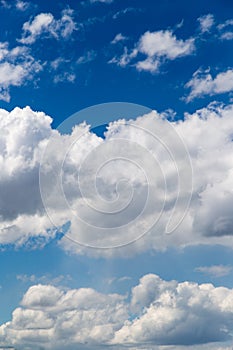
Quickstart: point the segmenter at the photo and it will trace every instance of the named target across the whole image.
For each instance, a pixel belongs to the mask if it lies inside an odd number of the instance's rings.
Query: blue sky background
[[[199,68],[203,71],[208,69],[213,78],[218,74],[231,69],[233,50],[232,40],[220,40],[220,30],[216,27],[232,18],[233,4],[230,0],[183,1],[161,0],[157,1],[145,0],[116,0],[109,3],[82,1],[37,1],[27,2],[23,10],[17,9],[14,1],[2,1],[0,7],[0,42],[7,42],[9,51],[17,46],[25,46],[21,41],[23,24],[41,13],[51,13],[56,20],[61,18],[62,10],[73,9],[72,17],[76,27],[69,37],[56,39],[47,33],[42,33],[32,44],[25,44],[34,60],[44,68],[31,77],[27,77],[17,86],[9,84],[10,100],[0,100],[0,108],[10,111],[16,107],[30,106],[33,111],[42,111],[53,118],[53,129],[74,113],[95,104],[111,102],[127,102],[139,104],[160,112],[170,109],[176,112],[175,119],[183,119],[185,112],[193,113],[214,101],[221,102],[227,105],[231,103],[233,87],[219,93],[212,92],[197,96],[187,103],[187,97],[190,91],[185,85]],[[102,293],[112,293],[127,294],[143,275],[150,273],[158,274],[163,280],[192,281],[199,283],[212,283],[216,286],[223,286],[233,289],[233,256],[231,247],[216,245],[199,245],[183,248],[169,248],[165,251],[139,253],[130,257],[115,257],[110,259],[67,253],[58,244],[60,238],[55,238],[42,248],[1,246],[0,263],[0,301],[1,305],[0,324],[10,321],[12,311],[18,306],[23,296],[30,286],[38,283],[49,284],[71,288],[91,287]],[[125,46],[132,50],[140,38],[147,31],[154,32],[169,29],[179,40],[195,39],[195,50],[190,54],[171,60],[164,58],[158,71],[154,72],[136,70],[133,60],[124,67],[110,61],[115,57],[121,57]],[[201,33],[198,18],[209,14],[214,15],[214,23],[210,30]],[[215,275],[198,270],[198,267],[223,266],[230,268],[226,274]],[[114,44],[111,43],[119,32],[126,38]],[[52,68],[52,61],[61,60],[57,68]],[[20,65],[23,58],[18,57],[15,62]],[[233,32],[233,25],[229,28]],[[5,86],[3,81],[0,86]]]
[[[78,29],[74,33],[71,40],[60,42],[53,39],[37,40],[33,47],[33,53],[38,60],[51,62],[60,56],[69,61],[60,70],[74,71],[76,78],[73,83],[61,82],[54,85],[53,80],[54,72],[49,71],[48,66],[35,80],[35,86],[31,83],[18,89],[13,87],[10,103],[0,102],[3,108],[11,109],[15,107],[29,105],[36,110],[42,110],[53,117],[55,126],[70,115],[82,109],[91,105],[107,102],[123,101],[141,104],[160,111],[172,108],[182,117],[184,111],[192,112],[208,104],[213,98],[206,97],[188,104],[180,100],[185,94],[184,85],[199,67],[216,69],[220,71],[231,66],[232,58],[232,41],[221,41],[216,43],[214,36],[207,34],[197,42],[197,49],[195,54],[165,64],[160,73],[152,75],[145,72],[138,72],[131,67],[123,69],[107,62],[118,52],[122,52],[122,42],[113,47],[110,43],[119,32],[128,37],[130,42],[136,42],[142,33],[148,30],[153,31],[169,28],[173,29],[183,21],[183,26],[175,30],[175,34],[180,38],[185,39],[198,35],[198,25],[197,18],[213,12],[217,22],[221,23],[228,19],[232,9],[231,1],[198,1],[186,4],[182,1],[164,1],[159,2],[145,1],[123,1],[119,0],[110,4],[77,1],[57,2],[52,4],[40,1],[30,2],[31,6],[25,11],[10,11],[6,8],[1,7],[2,28],[1,33],[2,41],[9,41],[10,45],[15,46],[16,40],[20,35],[22,24],[32,16],[42,12],[51,12],[55,18],[59,18],[61,10],[69,6],[76,11],[74,15]],[[93,61],[78,65],[73,63],[91,50],[96,57]],[[228,96],[221,96],[221,101],[227,101]],[[112,18],[118,13],[117,19]]]

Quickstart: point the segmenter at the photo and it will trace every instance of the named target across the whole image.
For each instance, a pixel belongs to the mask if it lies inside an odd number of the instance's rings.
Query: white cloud
[[[219,37],[223,40],[232,40],[233,38],[233,32],[227,31],[228,32],[225,32]]]
[[[96,58],[97,54],[94,50],[89,50],[91,51],[87,51],[84,55],[79,57],[76,62],[78,65],[83,64],[85,64],[91,62]]]
[[[51,128],[52,119],[42,113],[34,112],[29,108],[23,109],[17,108],[11,112],[0,110],[0,165],[1,169],[0,182],[0,243],[21,245],[29,242],[31,237],[35,238],[34,244],[43,239],[44,243],[53,238],[56,233],[54,226],[61,228],[65,223],[70,223],[65,229],[70,238],[77,242],[102,247],[117,245],[135,240],[144,232],[148,232],[143,238],[120,249],[88,249],[67,239],[61,239],[60,244],[65,250],[78,254],[92,254],[98,256],[129,255],[139,251],[164,249],[173,246],[183,246],[200,243],[209,244],[223,244],[232,247],[233,218],[232,214],[233,196],[231,191],[233,174],[233,145],[232,141],[233,129],[233,106],[221,106],[211,105],[191,115],[186,115],[184,121],[171,122],[175,130],[184,140],[191,158],[193,170],[193,194],[189,210],[180,226],[171,235],[164,234],[168,220],[172,215],[179,188],[180,196],[175,210],[175,220],[181,219],[185,211],[184,205],[188,200],[192,190],[190,186],[191,176],[187,176],[189,169],[184,160],[184,154],[178,145],[178,141],[165,125],[164,116],[154,112],[127,123],[123,120],[110,124],[105,140],[98,137],[84,124],[75,127],[71,135],[62,135]],[[44,158],[41,181],[43,198],[45,201],[48,218],[41,200],[38,176],[41,157],[51,135],[55,138]],[[154,131],[157,135],[158,130],[169,150],[175,153],[175,163],[165,148],[152,137]],[[162,175],[154,160],[157,159],[166,179],[166,199],[164,195],[164,184]],[[62,170],[63,193],[61,191],[59,177],[54,176]],[[179,170],[181,187],[177,188],[177,166]],[[111,161],[102,168],[101,165],[109,156]],[[114,157],[126,157],[126,153],[128,159],[113,161]],[[97,178],[93,178],[96,168],[101,170]],[[150,224],[155,223],[155,218],[159,219],[151,230]],[[99,193],[95,192],[95,180]],[[116,214],[110,215],[109,210]],[[99,210],[93,210],[93,206]]]
[[[210,284],[205,284],[199,285],[195,283],[188,282],[178,283],[176,281],[166,282],[154,275],[147,275],[142,278],[139,285],[133,289],[133,297],[137,294],[137,300],[141,306],[141,314],[133,320],[129,321],[115,334],[114,343],[131,344],[139,344],[143,343],[169,345],[192,345],[217,341],[222,341],[227,340],[231,333],[231,316],[232,310],[233,291],[223,287],[217,288]],[[148,283],[154,286],[148,292]]]
[[[173,60],[185,56],[190,55],[194,52],[195,48],[194,39],[192,38],[186,40],[178,39],[175,35],[172,30],[159,30],[161,31],[151,32],[148,31],[144,33],[136,44],[134,49],[130,50],[126,47],[123,55],[119,57],[114,57],[109,63],[116,63],[123,67],[129,64],[134,64],[139,71],[144,70],[152,72],[157,72],[164,60]],[[135,60],[139,54],[143,54],[146,58],[142,60]]]
[[[173,32],[168,30],[162,31],[155,32],[147,32],[143,34],[139,41],[139,51],[151,57],[157,56],[159,57],[163,56],[167,58],[172,60],[183,56],[189,55],[193,53],[194,47],[194,39],[186,39],[188,40],[177,39]]]
[[[72,279],[70,275],[59,275],[55,277],[52,277],[48,274],[40,276],[34,275],[20,274],[16,276],[16,278],[17,280],[23,282],[23,283],[44,284],[61,285],[66,283],[67,281],[71,281]]]
[[[53,37],[57,39],[61,38],[68,38],[73,32],[76,28],[76,25],[73,19],[73,10],[67,9],[62,11],[61,15],[61,19],[56,20],[51,13],[40,13],[30,21],[23,23],[23,31],[22,38],[18,41],[24,44],[33,44],[37,39],[43,35],[50,37]]]
[[[9,102],[10,100],[10,93],[9,91],[11,86],[20,86],[29,81],[32,80],[37,73],[43,69],[42,65],[38,62],[30,55],[30,51],[24,46],[19,46],[9,49],[8,43],[0,43],[0,99]]]
[[[200,29],[201,33],[209,32],[214,25],[215,22],[214,17],[212,14],[209,14],[202,16],[198,18],[199,23],[200,25]]]
[[[75,73],[65,72],[54,76],[53,80],[55,84],[56,83],[67,82],[73,83],[75,81],[76,77]]]
[[[18,348],[31,348],[56,349],[81,347],[87,349],[114,345],[115,349],[122,349],[126,346],[133,350],[138,349],[182,349],[181,345],[190,345],[195,349],[230,349],[227,340],[232,340],[233,289],[221,287],[216,288],[211,284],[199,284],[190,282],[164,281],[158,276],[151,274],[142,277],[138,285],[133,288],[129,300],[124,296],[117,294],[102,294],[91,288],[70,289],[66,290],[50,285],[35,285],[30,287],[23,297],[20,306],[13,311],[11,320],[0,326],[0,345],[14,346]],[[215,345],[211,342],[222,342]]]
[[[206,95],[210,95],[210,96],[223,93],[231,92],[233,89],[233,70],[231,69],[224,72],[219,73],[213,78],[209,72],[210,71],[203,71],[199,69],[199,70],[194,73],[192,79],[187,83],[186,83],[185,87],[191,90],[189,94],[186,99],[187,102],[189,102],[195,98],[199,98]]]
[[[233,19],[229,19],[224,22],[219,24],[217,27],[217,28],[219,32],[219,36],[221,40],[232,40],[233,38]]]
[[[195,271],[203,273],[209,275],[213,277],[222,277],[228,275],[229,275],[232,270],[232,267],[230,266],[218,265],[215,265],[211,266],[201,266],[196,268]]]
[[[119,329],[128,315],[123,296],[115,294],[104,295],[90,288],[84,288],[73,290],[64,291],[51,285],[36,285],[29,288],[24,296],[20,307],[14,310],[12,317],[12,321],[0,327],[0,340],[3,344],[4,341],[17,347],[22,347],[26,346],[37,347],[41,346],[46,349],[55,349],[68,346],[92,345],[108,343],[112,338],[115,331]]]
[[[124,41],[128,38],[126,37],[120,33],[118,33],[111,42],[111,44],[115,44],[119,42]]]
[[[113,2],[115,0],[90,0],[91,3],[96,3],[97,2],[109,4]]]
[[[20,11],[24,11],[28,9],[30,5],[30,4],[31,3],[27,2],[21,0],[17,0],[16,3],[16,8]]]
[[[10,2],[6,0],[1,0],[0,3],[4,8],[9,9],[14,8],[20,11],[26,11],[31,5],[30,3],[25,1],[19,0],[12,1]]]

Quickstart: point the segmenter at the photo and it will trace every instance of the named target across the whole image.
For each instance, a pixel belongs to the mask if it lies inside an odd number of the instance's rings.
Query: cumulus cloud
[[[192,345],[195,349],[197,344],[206,344],[206,349],[214,342],[221,342],[222,346],[212,345],[217,349],[228,349],[227,342],[224,348],[224,341],[232,340],[233,289],[221,287],[216,288],[211,284],[199,284],[190,282],[164,281],[158,275],[150,274],[142,277],[138,285],[132,288],[130,299],[125,296],[117,294],[103,294],[91,288],[70,289],[66,290],[52,285],[34,285],[30,287],[23,297],[20,306],[13,311],[11,320],[0,326],[0,345],[5,346],[13,346],[20,348],[60,349],[65,348],[71,349],[78,346],[89,349],[98,346],[107,346],[121,349],[126,345],[131,349],[141,348],[146,350],[149,346],[157,349],[157,345],[178,345],[174,349],[180,349],[180,345]]]
[[[74,127],[72,133],[63,135],[51,128],[52,119],[43,113],[33,112],[29,107],[24,109],[17,108],[10,112],[0,109],[0,163],[1,167],[0,184],[0,241],[2,245],[12,243],[19,245],[28,242],[31,238],[44,239],[44,243],[54,237],[59,230],[66,233],[70,239],[61,238],[60,244],[66,250],[74,253],[107,256],[118,254],[126,255],[150,249],[159,250],[171,246],[182,246],[201,243],[213,244],[218,243],[232,246],[233,223],[232,214],[233,197],[232,193],[233,155],[232,137],[233,133],[233,106],[211,105],[191,115],[186,114],[185,119],[167,124],[173,129],[168,129],[163,115],[153,112],[131,121],[120,120],[110,124],[103,140],[91,131],[90,127],[84,123]],[[184,145],[180,140],[180,136],[184,141],[191,159],[193,171],[193,187],[189,164],[185,160]],[[120,249],[101,249],[89,250],[83,246],[108,247],[120,246],[133,241],[135,242]],[[172,234],[165,235],[169,219],[174,220],[171,226],[180,223]],[[192,194],[188,212],[184,210]],[[166,146],[175,157],[175,162],[167,150]],[[39,168],[41,164],[41,173],[39,189]],[[157,139],[151,135],[158,135]],[[166,180],[165,186],[163,174]]]
[[[144,308],[140,315],[132,321],[128,321],[115,335],[114,342],[119,343],[152,343],[166,345],[190,345],[200,343],[204,343],[227,340],[230,336],[231,321],[229,315],[232,311],[232,290],[223,287],[217,288],[210,284],[204,284],[200,285],[188,282],[178,283],[174,281],[169,282],[163,281],[157,276],[153,275],[147,275],[140,280],[140,284],[133,289],[133,298],[136,294],[136,299]],[[148,284],[156,286],[147,290]],[[219,323],[222,323],[221,327]]]
[[[169,30],[159,30],[161,31],[151,32],[148,31],[144,33],[136,44],[134,49],[130,50],[126,47],[124,54],[119,57],[114,57],[109,63],[117,63],[118,65],[123,67],[131,63],[131,64],[135,65],[136,69],[140,71],[144,70],[145,71],[156,72],[159,68],[161,63],[165,60],[173,60],[185,56],[189,55],[193,53],[195,49],[194,39],[192,38],[185,40],[181,39],[177,39],[173,31]],[[142,55],[146,56],[143,60],[139,59],[136,60],[137,56],[141,56]],[[135,60],[132,62],[133,58]]]
[[[64,38],[68,38],[73,32],[76,28],[76,25],[73,19],[73,10],[69,9],[64,9],[61,14],[61,18],[57,20],[51,13],[41,13],[36,16],[31,20],[23,24],[23,31],[22,38],[18,40],[20,42],[24,44],[33,44],[36,40],[42,36],[52,37],[56,39]]]
[[[22,46],[17,46],[13,48],[9,48],[8,42],[1,42],[0,45],[0,99],[9,102],[10,100],[10,86],[20,86],[29,81],[33,79],[37,73],[43,69],[42,65],[31,56],[30,51],[26,47]]]
[[[21,306],[13,311],[12,317],[12,321],[5,324],[0,327],[0,342],[6,344],[24,348],[26,346],[47,349],[59,349],[66,347],[91,345],[108,343],[113,337],[114,333],[122,326],[124,320],[128,318],[127,306],[123,296],[115,294],[104,295],[90,288],[84,288],[73,290],[64,291],[51,285],[39,285],[31,286],[22,299]]]
[[[210,95],[210,96],[218,94],[227,93],[233,91],[233,69],[228,69],[227,71],[218,73],[213,79],[212,75],[211,75],[208,70],[203,72],[200,68],[193,75],[192,79],[186,83],[185,87],[190,90],[190,92],[186,99],[187,102],[189,102],[195,98],[199,98],[203,96]]]

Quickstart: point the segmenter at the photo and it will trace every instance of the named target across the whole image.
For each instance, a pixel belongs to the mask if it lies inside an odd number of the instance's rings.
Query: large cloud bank
[[[133,121],[122,120],[111,123],[103,139],[94,134],[85,123],[75,126],[71,134],[62,135],[51,127],[52,119],[41,112],[34,112],[28,107],[23,109],[17,108],[10,112],[0,109],[0,163],[1,167],[0,182],[0,243],[4,245],[13,243],[17,245],[28,244],[33,237],[33,245],[45,243],[56,235],[55,225],[59,228],[67,224],[65,229],[72,240],[62,239],[60,244],[66,249],[78,253],[86,252],[106,255],[131,253],[148,249],[162,249],[168,246],[204,243],[218,243],[231,245],[233,222],[232,208],[233,200],[232,186],[233,160],[233,106],[218,106],[213,104],[190,115],[186,115],[184,120],[171,122],[172,129],[166,129],[164,116],[154,112],[140,117]],[[189,209],[180,225],[170,234],[164,234],[169,220],[173,215],[177,223],[182,216],[192,193]],[[128,245],[120,250],[89,250],[73,241],[98,247],[105,247],[123,245],[135,240],[134,244]],[[46,207],[47,213],[42,202],[39,183],[39,169],[42,162],[42,194]],[[189,165],[183,157],[188,152],[190,157],[193,171],[192,179]],[[153,137],[153,133],[161,138],[165,145],[161,141]],[[177,139],[183,140],[187,148],[187,152],[182,142]],[[42,156],[49,143],[49,150]],[[139,240],[141,233],[147,233]],[[193,190],[189,181],[193,180]],[[48,143],[52,136],[53,142]]]
[[[190,282],[165,281],[156,275],[150,274],[142,277],[139,283],[131,291],[130,298],[117,294],[102,294],[93,289],[87,288],[65,290],[51,285],[34,285],[29,288],[23,297],[20,306],[13,311],[12,320],[0,326],[0,339],[2,346],[13,346],[19,349],[53,349],[94,348],[98,346],[107,346],[121,349],[127,346],[133,349],[140,348],[144,349],[148,347],[154,349],[158,345],[177,345],[176,349],[183,345],[189,345],[206,344],[212,348],[221,349],[231,349],[226,347],[216,347],[210,343],[227,341],[232,339],[233,293],[231,289],[220,287],[216,288],[211,284],[198,284]]]

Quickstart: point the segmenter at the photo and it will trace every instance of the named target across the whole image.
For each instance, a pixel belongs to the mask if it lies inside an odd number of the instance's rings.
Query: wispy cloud
[[[120,33],[118,33],[111,42],[111,44],[115,44],[119,42],[121,42],[127,40],[127,37],[123,35]]]
[[[232,270],[232,268],[231,266],[219,265],[214,265],[212,266],[201,266],[196,268],[195,271],[203,273],[212,277],[221,277],[226,276],[230,274]]]
[[[93,50],[90,50],[85,53],[85,54],[81,56],[77,59],[76,64],[80,65],[81,64],[85,64],[93,61],[97,56],[97,52]]]
[[[201,33],[209,32],[214,25],[215,22],[213,14],[206,14],[208,15],[204,15],[198,18],[198,20],[200,28]]]
[[[30,275],[24,274],[20,274],[16,276],[16,278],[17,280],[22,282],[25,283],[29,283],[36,284],[40,283],[47,284],[59,285],[63,284],[72,280],[72,277],[69,275],[61,275],[54,277],[48,274],[40,276],[34,275],[35,274]]]
[[[69,9],[64,9],[61,14],[61,18],[57,20],[51,13],[41,13],[36,16],[31,20],[23,24],[23,31],[22,38],[18,40],[20,42],[24,44],[33,44],[39,37],[45,36],[52,37],[56,39],[63,38],[68,38],[73,32],[76,28],[76,24],[73,19],[73,10]]]
[[[113,2],[115,0],[89,0],[91,4],[92,3],[104,3],[109,4]]]

